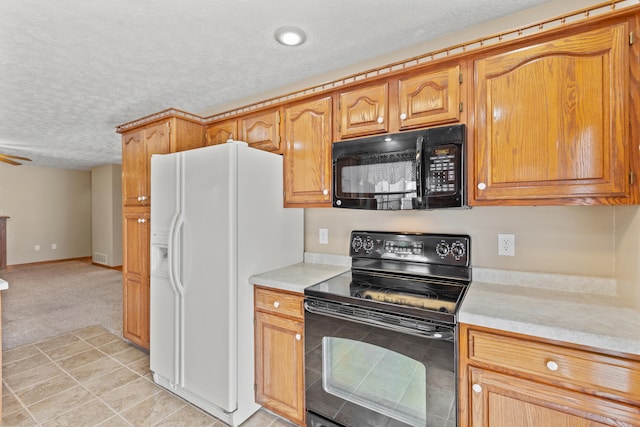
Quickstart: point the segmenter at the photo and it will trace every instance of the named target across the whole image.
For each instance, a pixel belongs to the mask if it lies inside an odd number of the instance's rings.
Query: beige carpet
[[[5,350],[97,324],[121,337],[122,321],[122,272],[92,265],[86,262],[73,260],[69,261],[11,267],[0,272],[0,276],[9,282],[9,289],[2,291],[2,349]]]

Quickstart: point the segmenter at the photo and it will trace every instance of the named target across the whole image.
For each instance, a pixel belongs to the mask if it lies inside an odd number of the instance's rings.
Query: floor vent
[[[98,253],[94,253],[93,260],[94,263],[102,264],[106,265],[107,263],[107,256],[106,254]]]

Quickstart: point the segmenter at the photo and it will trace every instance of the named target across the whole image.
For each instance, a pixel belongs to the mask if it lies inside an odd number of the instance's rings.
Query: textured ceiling
[[[0,5],[0,152],[33,158],[33,165],[87,170],[96,165],[121,162],[120,135],[115,133],[115,126],[170,107],[196,113],[207,110],[430,40],[463,28],[541,4],[546,0],[171,0],[1,0]],[[273,39],[274,30],[285,25],[296,25],[306,30],[307,42],[297,48],[280,46]],[[1,162],[0,167],[12,167]]]

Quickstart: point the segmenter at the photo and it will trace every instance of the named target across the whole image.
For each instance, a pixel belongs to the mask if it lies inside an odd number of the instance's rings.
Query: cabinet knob
[[[301,340],[301,334],[296,334],[295,337],[296,340],[299,341]]]
[[[383,123],[384,120],[383,117],[378,117],[377,120],[378,123]]]
[[[402,113],[400,116],[401,121],[402,120],[405,120],[407,118],[407,114],[406,113]]]
[[[473,384],[472,389],[475,393],[479,393],[482,392],[482,387],[478,384]]]
[[[328,195],[329,191],[326,189],[325,189],[322,191],[323,195]]]
[[[147,200],[147,197],[145,196],[138,196],[138,201],[143,201]]]
[[[479,190],[485,190],[486,188],[486,184],[484,183],[478,183],[477,187],[478,187]]]
[[[144,218],[138,218],[138,223],[146,223],[146,219]]]
[[[549,361],[546,363],[546,367],[550,370],[553,371],[557,371],[559,367],[557,363],[553,361]]]
[[[273,304],[274,307],[277,308],[281,305],[280,304],[278,301],[275,301]]]

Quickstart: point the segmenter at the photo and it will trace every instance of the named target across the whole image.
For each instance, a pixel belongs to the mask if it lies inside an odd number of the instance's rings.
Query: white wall
[[[91,256],[91,177],[89,171],[68,170],[25,165],[13,166],[0,163],[0,216],[9,216],[7,223],[7,265],[12,265],[52,260],[84,257]],[[35,251],[35,245],[40,245],[40,251]],[[57,244],[56,250],[51,248],[51,244]]]
[[[122,265],[122,214],[121,165],[113,164],[108,164],[92,168],[91,173],[92,215],[92,254],[94,262],[102,263],[95,254],[101,254],[107,257],[105,265],[113,267]]]

